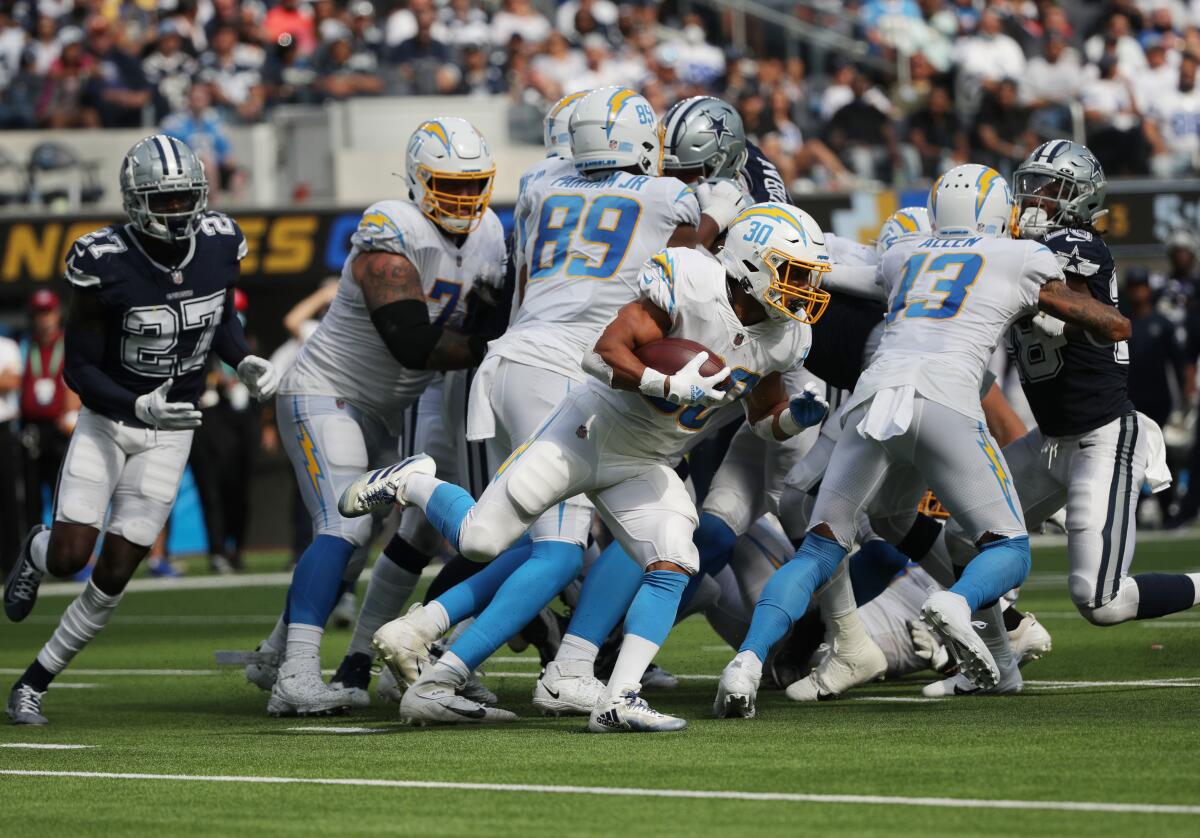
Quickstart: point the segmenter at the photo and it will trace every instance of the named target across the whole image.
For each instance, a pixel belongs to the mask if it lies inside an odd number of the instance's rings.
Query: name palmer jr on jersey
[[[1049,436],[1072,436],[1092,431],[1135,409],[1127,390],[1129,356],[1127,343],[1123,341],[1111,346],[1102,346],[1090,341],[1069,341],[1063,336],[1049,337],[1034,328],[1028,317],[1014,324],[1007,337],[1008,352],[1016,361],[1026,397],[1039,428]],[[1048,234],[1040,242],[1055,255],[1065,277],[1076,286],[1083,283],[1092,297],[1106,304],[1116,306],[1118,294],[1116,268],[1108,247],[1099,236],[1087,230],[1064,228]]]

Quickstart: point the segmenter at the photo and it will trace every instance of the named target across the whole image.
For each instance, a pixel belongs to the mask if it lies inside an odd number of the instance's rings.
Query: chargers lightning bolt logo
[[[630,99],[639,96],[634,90],[627,88],[622,88],[613,94],[610,98],[608,104],[608,113],[606,121],[606,135],[611,135],[611,131],[617,118]]]
[[[309,435],[306,426],[301,424],[298,440],[305,457],[307,471],[312,482],[314,490],[319,498],[320,492],[318,478],[323,474],[315,455],[316,448],[315,444]]]
[[[991,440],[988,436],[985,427],[980,423],[979,428],[980,438],[978,442],[979,447],[983,451],[1000,486],[1010,509],[1018,520],[1023,522],[1023,518],[1016,508],[1012,498],[1011,487],[1008,476]]]

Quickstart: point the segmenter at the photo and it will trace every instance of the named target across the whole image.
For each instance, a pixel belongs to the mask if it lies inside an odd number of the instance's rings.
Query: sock
[[[1019,587],[1028,574],[1031,564],[1029,541],[1028,536],[1017,536],[994,541],[984,545],[977,556],[964,569],[960,578],[949,590],[964,597],[973,612],[979,610],[982,606],[996,601],[1011,589]]]
[[[1144,573],[1133,576],[1138,592],[1136,619],[1150,619],[1186,610],[1197,604],[1197,593],[1200,589],[1195,579],[1199,574],[1182,574]]]
[[[567,632],[599,648],[626,613],[641,583],[643,570],[614,540],[601,554],[585,577],[577,606],[572,615]]]
[[[570,542],[546,540],[533,542],[531,554],[499,586],[490,602],[473,623],[449,649],[472,671],[538,614],[580,570],[582,565],[582,547]],[[482,572],[467,582],[481,577]]]
[[[433,557],[423,553],[397,533],[389,540],[379,559],[386,559],[400,568],[418,577],[430,562]]]
[[[850,577],[849,562],[843,561],[838,566],[829,580],[817,593],[817,600],[823,617],[831,623],[834,641],[840,649],[853,650],[870,638],[860,619],[857,607],[856,596]]]
[[[49,528],[34,536],[30,543],[30,552],[31,562],[38,571],[44,574],[48,573],[46,562],[49,542],[51,534]]]
[[[620,696],[623,691],[640,691],[640,682],[646,670],[652,662],[659,648],[658,644],[646,638],[626,632],[603,699],[610,701]]]
[[[849,560],[849,575],[857,605],[862,606],[873,599],[885,590],[898,573],[902,572],[910,557],[886,541],[879,539],[874,539],[865,543]]]
[[[1193,600],[1193,605],[1200,605],[1200,573],[1188,573],[1184,575],[1192,581],[1194,593]]]
[[[563,637],[555,660],[560,662],[571,661],[584,661],[590,664],[594,664],[600,648],[593,643],[576,635],[568,633]]]
[[[738,536],[723,520],[711,513],[705,512],[701,516],[692,539],[698,550],[700,558],[700,572],[691,577],[681,600],[681,607],[686,607],[698,591],[702,580],[705,575],[713,576],[730,563]]]
[[[760,662],[765,661],[770,648],[786,634],[792,623],[805,614],[814,591],[831,577],[847,552],[836,540],[826,538],[810,531],[793,560],[782,567],[773,575],[764,588],[753,614],[749,631],[739,651],[749,651],[756,655]]]
[[[424,510],[427,520],[436,529],[458,550],[460,529],[463,521],[475,504],[475,500],[468,491],[456,485],[440,481],[428,475],[414,475],[409,481],[405,493],[408,500]]]
[[[975,624],[977,632],[984,641],[1002,674],[1013,666],[1013,659],[1007,631],[999,603],[997,602],[986,608],[980,609],[972,614],[972,620]]]
[[[453,685],[456,689],[464,685],[466,681],[470,676],[473,670],[453,652],[447,651],[439,659],[435,666],[431,668],[429,680],[439,683],[447,683]]]
[[[1005,629],[1010,632],[1016,630],[1019,626],[1025,615],[1012,605],[1003,609],[1002,614]]]
[[[68,606],[51,637],[37,655],[37,661],[52,678],[65,669],[70,662],[107,624],[122,595],[108,595],[101,591],[90,579],[82,593]]]
[[[24,684],[39,692],[46,692],[55,675],[46,669],[36,658],[13,686]]]
[[[342,580],[346,567],[355,548],[353,544],[341,538],[326,534],[317,536],[305,551],[296,565],[288,597],[289,624],[294,625],[298,623],[323,628],[336,605],[342,585]]]
[[[289,659],[297,660],[307,658],[318,659],[324,627],[299,623],[294,623],[288,626],[285,657]]]
[[[413,572],[388,557],[386,551],[375,562],[347,652],[347,655],[362,653],[373,657],[371,642],[376,631],[383,625],[398,617],[420,578],[420,571]],[[407,547],[402,539],[393,538],[388,547],[398,540]]]
[[[279,652],[285,648],[287,634],[287,623],[283,615],[277,621],[268,637],[263,641],[262,646],[265,651]]]
[[[501,587],[521,567],[530,559],[534,546],[532,542],[520,543],[507,550],[491,562],[483,565],[479,571],[438,596],[434,601],[444,608],[452,625],[466,618],[479,615],[488,607]]]

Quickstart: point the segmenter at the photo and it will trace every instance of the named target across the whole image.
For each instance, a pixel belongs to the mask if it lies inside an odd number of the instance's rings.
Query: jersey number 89
[[[556,277],[565,268],[566,278],[608,280],[619,270],[628,250],[642,210],[641,205],[634,199],[616,195],[603,195],[589,201],[579,195],[553,195],[544,200],[534,245],[530,281],[546,280]]]

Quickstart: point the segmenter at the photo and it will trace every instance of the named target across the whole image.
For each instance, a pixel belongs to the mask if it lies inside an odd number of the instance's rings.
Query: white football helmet
[[[1015,205],[1009,185],[995,169],[977,164],[964,164],[951,169],[940,177],[931,190],[928,202],[928,212],[934,231],[940,236],[964,236],[981,234],[992,237],[1009,237],[1015,227]]]
[[[663,148],[661,126],[649,102],[636,92],[626,87],[611,86],[592,90],[579,101],[569,120],[572,156],[577,170],[584,173],[633,167],[644,175],[661,176]]]
[[[451,234],[466,234],[475,229],[486,212],[494,184],[495,166],[491,151],[480,133],[466,120],[455,117],[441,117],[422,123],[411,136],[406,153],[406,178],[411,198],[431,221]]]
[[[793,206],[772,202],[764,202],[749,207],[736,216],[728,228],[725,245],[720,254],[727,274],[733,277],[747,293],[763,303],[768,316],[780,322],[789,318],[811,324],[820,318],[829,302],[830,294],[819,288],[822,276],[831,269],[830,258],[821,228],[809,214]]]
[[[902,208],[891,214],[885,221],[881,227],[876,240],[876,247],[877,255],[881,257],[897,240],[903,236],[918,233],[931,232],[931,226],[928,210],[924,207],[913,206]]]
[[[547,158],[571,159],[571,141],[569,127],[569,119],[579,101],[590,91],[584,90],[560,98],[547,112],[544,119],[544,145]]]

